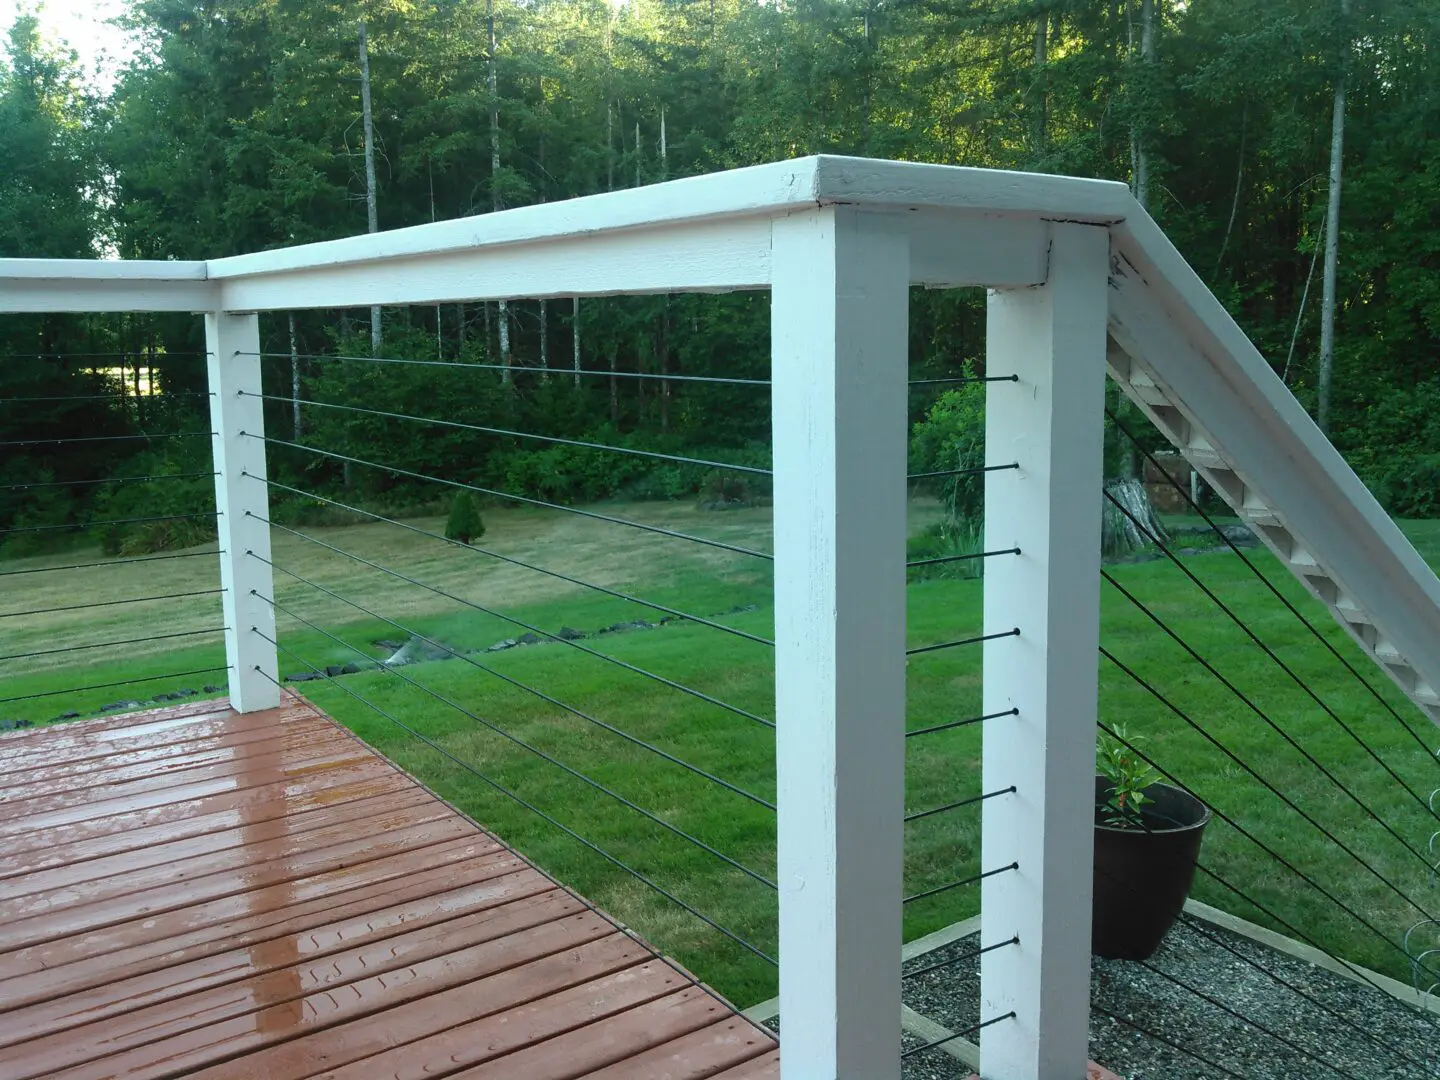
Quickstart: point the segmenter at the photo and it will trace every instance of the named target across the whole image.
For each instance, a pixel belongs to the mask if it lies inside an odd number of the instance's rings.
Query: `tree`
[[[468,545],[484,536],[485,527],[473,494],[468,491],[460,491],[455,495],[445,531],[445,537]]]

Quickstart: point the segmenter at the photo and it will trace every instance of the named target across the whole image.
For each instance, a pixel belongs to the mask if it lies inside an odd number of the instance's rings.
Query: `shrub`
[[[468,491],[460,491],[455,496],[445,530],[445,537],[467,544],[482,538],[485,532],[485,527],[473,494]]]
[[[927,473],[976,468],[984,464],[985,448],[985,383],[972,383],[944,392],[929,409],[924,419],[914,426],[910,446],[910,466],[913,473]],[[984,473],[945,477],[924,482],[940,495],[950,519],[954,523],[979,520],[983,505]]]
[[[214,483],[208,476],[182,478],[181,474],[209,468],[208,459],[174,460],[144,454],[128,462],[121,472],[126,473],[132,469],[157,478],[146,482],[117,484],[97,500],[93,512],[93,520],[126,522],[97,529],[101,549],[108,555],[129,556],[193,546],[216,538]],[[164,518],[168,520],[130,520]]]
[[[907,562],[935,559],[952,559],[930,565],[910,567],[907,576],[910,581],[938,578],[953,579],[977,579],[983,577],[983,558],[955,558],[959,556],[974,556],[983,551],[983,530],[979,522],[955,521],[936,522],[907,541]]]

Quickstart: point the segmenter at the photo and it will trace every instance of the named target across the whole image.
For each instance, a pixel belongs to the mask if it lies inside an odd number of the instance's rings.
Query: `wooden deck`
[[[211,702],[0,735],[0,1079],[191,1077],[261,1080],[416,1078],[666,1080],[779,1078],[775,1040],[409,778],[300,698],[277,710],[242,716]]]

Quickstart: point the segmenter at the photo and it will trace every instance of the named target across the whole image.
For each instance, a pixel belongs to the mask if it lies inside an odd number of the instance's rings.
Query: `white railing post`
[[[985,492],[985,550],[1020,547],[1019,557],[988,560],[984,582],[985,633],[1019,629],[1021,634],[985,642],[983,666],[984,712],[1018,709],[1018,715],[986,721],[982,790],[1018,789],[984,803],[982,842],[983,870],[1018,862],[1018,870],[989,876],[982,885],[982,942],[987,945],[1019,937],[1019,946],[994,950],[982,958],[981,1021],[1013,1012],[1015,1017],[981,1032],[981,1071],[986,1080],[1081,1080],[1085,1076],[1089,1009],[1095,741],[1098,667],[1100,521],[1109,244],[1106,227],[1053,223],[1047,280],[1044,286],[991,291],[988,303],[986,373],[1017,376],[1019,381],[988,384],[986,420],[986,465],[1020,465],[987,473]]]
[[[904,760],[904,587],[909,241],[853,207],[821,207],[774,221],[772,291],[778,842],[780,901],[780,1016],[784,1031],[783,1080],[888,1080],[898,1077]]]
[[[252,712],[279,705],[278,669],[273,608],[258,597],[273,598],[268,501],[263,412],[262,392],[257,315],[208,312],[205,319],[215,476],[216,501],[230,702],[237,712]]]

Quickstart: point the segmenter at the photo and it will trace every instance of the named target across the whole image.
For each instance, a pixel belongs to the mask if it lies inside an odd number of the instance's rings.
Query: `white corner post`
[[[985,550],[1020,547],[1020,556],[987,560],[984,582],[985,633],[1021,632],[983,644],[984,713],[1019,712],[985,722],[982,791],[1016,787],[1016,793],[985,801],[982,828],[982,870],[1018,863],[1018,869],[988,877],[982,884],[982,944],[989,945],[1019,937],[1019,944],[983,956],[980,1022],[1014,1012],[1015,1016],[981,1031],[981,1074],[988,1080],[1084,1080],[1088,1048],[1095,744],[1098,684],[1099,586],[1105,361],[1108,315],[1109,232],[1102,226],[1053,222],[1046,284],[1039,287],[993,290],[988,299],[986,370],[990,376],[1016,374],[1019,381],[987,384],[986,464],[1019,467],[988,472],[985,489]]]
[[[901,907],[904,792],[906,456],[909,242],[875,217],[848,207],[819,207],[774,221],[772,244],[772,391],[774,492],[780,1013],[784,1034],[782,1080],[892,1080],[899,1076]]]
[[[273,598],[263,412],[261,393],[258,316],[220,311],[205,314],[207,365],[211,403],[216,500],[229,693],[231,707],[242,713],[274,708],[280,701],[273,607],[259,597]]]

